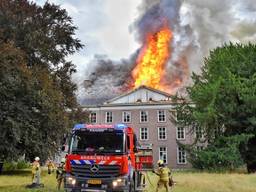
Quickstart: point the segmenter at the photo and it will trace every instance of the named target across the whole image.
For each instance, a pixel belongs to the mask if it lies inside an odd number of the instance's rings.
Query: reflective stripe
[[[84,160],[85,164],[90,164],[92,163],[88,160]]]
[[[84,160],[79,160],[80,162],[80,164],[85,165],[86,164]]]
[[[80,164],[82,163],[78,160],[74,160],[75,164]]]

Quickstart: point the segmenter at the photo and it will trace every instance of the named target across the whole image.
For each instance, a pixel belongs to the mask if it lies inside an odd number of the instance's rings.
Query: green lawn
[[[174,180],[176,183],[175,187],[171,190],[174,192],[256,192],[256,174],[249,175],[245,174],[225,174],[203,173],[177,172],[174,172],[173,175]],[[45,186],[43,189],[35,189],[31,190],[25,188],[26,185],[31,183],[31,178],[30,171],[18,171],[20,172],[9,173],[5,173],[0,176],[0,191],[3,192],[31,192],[29,191],[38,192],[44,191],[49,192],[56,191],[56,185],[55,174],[49,175],[45,172],[43,172],[42,177],[42,181]],[[157,176],[153,175],[152,173],[148,173],[147,180],[149,177],[150,181],[148,183],[147,192],[154,192],[156,189]],[[160,192],[164,192],[163,188]]]

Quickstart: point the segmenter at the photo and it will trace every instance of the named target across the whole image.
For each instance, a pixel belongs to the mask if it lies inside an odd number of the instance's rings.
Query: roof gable
[[[113,104],[130,103],[144,102],[159,101],[163,101],[170,100],[171,95],[167,93],[151,88],[145,86],[141,86],[129,92],[112,99],[104,103],[107,104]]]

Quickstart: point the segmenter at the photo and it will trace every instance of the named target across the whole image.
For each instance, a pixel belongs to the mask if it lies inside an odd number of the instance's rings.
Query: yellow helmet
[[[163,165],[164,164],[163,160],[159,159],[161,160],[158,160],[157,164],[159,165]]]
[[[63,157],[61,160],[61,163],[65,163],[66,161],[65,157],[64,159]]]

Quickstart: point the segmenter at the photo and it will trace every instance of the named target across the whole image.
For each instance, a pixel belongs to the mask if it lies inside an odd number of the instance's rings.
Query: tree
[[[28,66],[39,66],[49,71],[49,74],[53,75],[56,86],[61,91],[64,96],[63,103],[66,107],[71,108],[76,105],[76,101],[74,93],[76,87],[71,80],[71,74],[75,72],[75,66],[70,62],[66,61],[66,57],[78,50],[83,46],[78,39],[74,38],[76,28],[72,23],[72,19],[67,13],[65,9],[60,9],[59,6],[46,2],[43,7],[38,6],[34,3],[27,0],[2,0],[0,3],[0,44],[11,42],[25,53],[25,57]]]
[[[0,150],[1,158],[15,159],[19,155],[26,154],[27,158],[32,159],[36,154],[43,159],[57,151],[64,133],[71,129],[70,125],[76,117],[67,113],[67,111],[72,112],[77,110],[78,105],[75,96],[76,85],[71,80],[71,75],[76,71],[74,64],[65,60],[67,56],[82,48],[82,45],[78,39],[74,38],[76,27],[73,26],[72,19],[68,16],[66,11],[58,6],[47,2],[41,7],[32,2],[25,0],[2,0],[0,4],[0,110]]]
[[[187,89],[192,104],[190,104],[183,102],[177,108],[181,121],[177,122],[182,126],[188,126],[193,129],[198,128],[204,133],[205,138],[205,142],[211,145],[221,136],[228,137],[242,134],[253,135],[253,137],[249,139],[248,143],[240,147],[240,152],[249,172],[256,171],[256,152],[254,145],[256,142],[256,60],[256,46],[252,44],[245,45],[235,44],[229,44],[211,51],[209,57],[205,59],[201,74],[192,74],[193,85]]]

